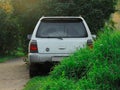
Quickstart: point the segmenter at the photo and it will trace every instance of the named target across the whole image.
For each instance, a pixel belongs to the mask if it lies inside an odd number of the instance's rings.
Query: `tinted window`
[[[83,20],[73,19],[69,19],[71,20],[67,19],[57,20],[58,19],[54,20],[50,20],[48,19],[46,20],[42,20],[37,32],[36,36],[39,37],[44,37],[42,38],[49,37],[53,38],[56,37],[63,37],[68,38],[66,37],[70,38],[69,37],[71,38],[80,37],[85,37],[89,36],[87,34],[87,32],[82,21]]]

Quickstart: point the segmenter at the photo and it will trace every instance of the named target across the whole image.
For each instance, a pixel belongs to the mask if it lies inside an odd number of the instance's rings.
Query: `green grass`
[[[50,77],[36,77],[32,79],[26,84],[28,85],[26,85],[24,90],[70,90],[75,88],[75,84],[74,86],[75,82],[73,80],[69,80],[64,78],[54,79]]]
[[[15,56],[1,56],[0,59],[0,63],[2,63],[13,58],[15,58]]]
[[[105,31],[100,34],[99,33],[99,37],[94,44],[94,48],[92,49],[87,48],[76,51],[75,53],[68,58],[65,58],[59,65],[55,66],[54,70],[52,71],[48,77],[40,77],[34,78],[27,83],[24,89],[25,90],[120,90],[120,32],[118,31],[111,30],[110,28],[106,28],[103,30]]]
[[[20,48],[17,49],[17,50],[13,52],[9,55],[4,56],[6,55],[2,56],[0,56],[0,63],[2,63],[11,59],[21,57],[25,56],[25,54],[24,54],[22,49]]]

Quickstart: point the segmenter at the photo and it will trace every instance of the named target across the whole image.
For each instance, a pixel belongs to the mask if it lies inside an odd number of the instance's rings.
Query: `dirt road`
[[[4,63],[0,63],[0,90],[22,90],[24,86],[29,79],[28,70],[27,65],[23,62],[22,58],[20,58],[18,59],[11,60],[9,61]]]

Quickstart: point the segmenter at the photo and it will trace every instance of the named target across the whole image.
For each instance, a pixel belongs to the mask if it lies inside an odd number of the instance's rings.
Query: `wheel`
[[[39,75],[41,76],[48,75],[52,66],[52,64],[50,63],[42,63],[36,64],[38,63],[34,64],[36,63],[31,63],[29,66],[29,74],[30,78],[32,78]]]
[[[33,64],[30,64],[29,69],[29,74],[30,78],[32,78],[36,76],[38,76],[38,74],[37,65]]]

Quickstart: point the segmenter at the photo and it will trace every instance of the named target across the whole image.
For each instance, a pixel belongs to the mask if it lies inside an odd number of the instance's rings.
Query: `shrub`
[[[105,30],[104,32],[95,43],[94,45],[94,49],[92,51],[89,49],[84,49],[77,52],[69,58],[65,60],[64,60],[59,64],[61,65],[56,66],[52,73],[51,74],[52,78],[58,78],[62,77],[68,79],[73,79],[78,81],[79,85],[82,90],[87,89],[107,90],[116,90],[120,89],[120,70],[120,49],[119,44],[120,46],[120,41],[119,36],[120,38],[120,32],[111,30],[108,29],[110,28],[105,28]],[[84,69],[81,68],[85,67],[84,68]]]
[[[82,78],[82,77],[86,75],[86,74],[89,70],[90,66],[92,62],[91,61],[93,56],[94,58],[93,51],[87,48],[85,49],[83,49],[79,50],[68,58],[65,58],[59,65],[55,67],[53,71],[52,70],[51,74],[53,78],[57,78],[64,77],[68,79],[73,79],[77,80]]]
[[[43,77],[45,78],[41,77],[43,78],[39,77],[35,77],[37,78],[34,78],[30,81],[28,83],[24,89],[25,90],[70,90],[75,88],[74,82],[75,83],[74,81],[63,78],[55,79],[50,78],[52,77]]]
[[[19,25],[17,23],[17,19],[16,18],[12,18],[11,15],[12,14],[7,14],[4,10],[0,9],[0,47],[1,47],[0,51],[0,55],[12,54],[10,53],[12,52],[17,48],[19,41],[19,30],[18,29]]]
[[[120,61],[120,46],[119,48],[120,42],[119,38],[120,36],[120,32],[114,31],[110,31],[106,30],[100,37],[95,44],[95,49],[96,59],[93,65],[91,70],[87,73],[87,79],[90,80],[90,79],[95,82],[96,85],[99,85],[99,89],[109,90],[113,89],[111,90],[116,90],[120,89],[119,84],[120,86],[120,69],[119,71],[120,65],[119,67]]]
[[[38,84],[39,89],[34,89],[35,90],[76,90],[115,90],[119,90],[120,88],[120,49],[119,44],[120,46],[120,41],[119,36],[120,38],[120,32],[118,31],[110,30],[109,28],[105,28],[105,30],[100,36],[94,44],[94,48],[92,50],[87,48],[79,50],[68,58],[65,58],[57,67],[56,65],[53,71],[52,70],[50,77],[49,75],[47,79],[41,79],[39,83],[36,83],[37,86]],[[32,89],[33,89],[32,87],[30,86]],[[29,89],[24,89],[27,90]]]

